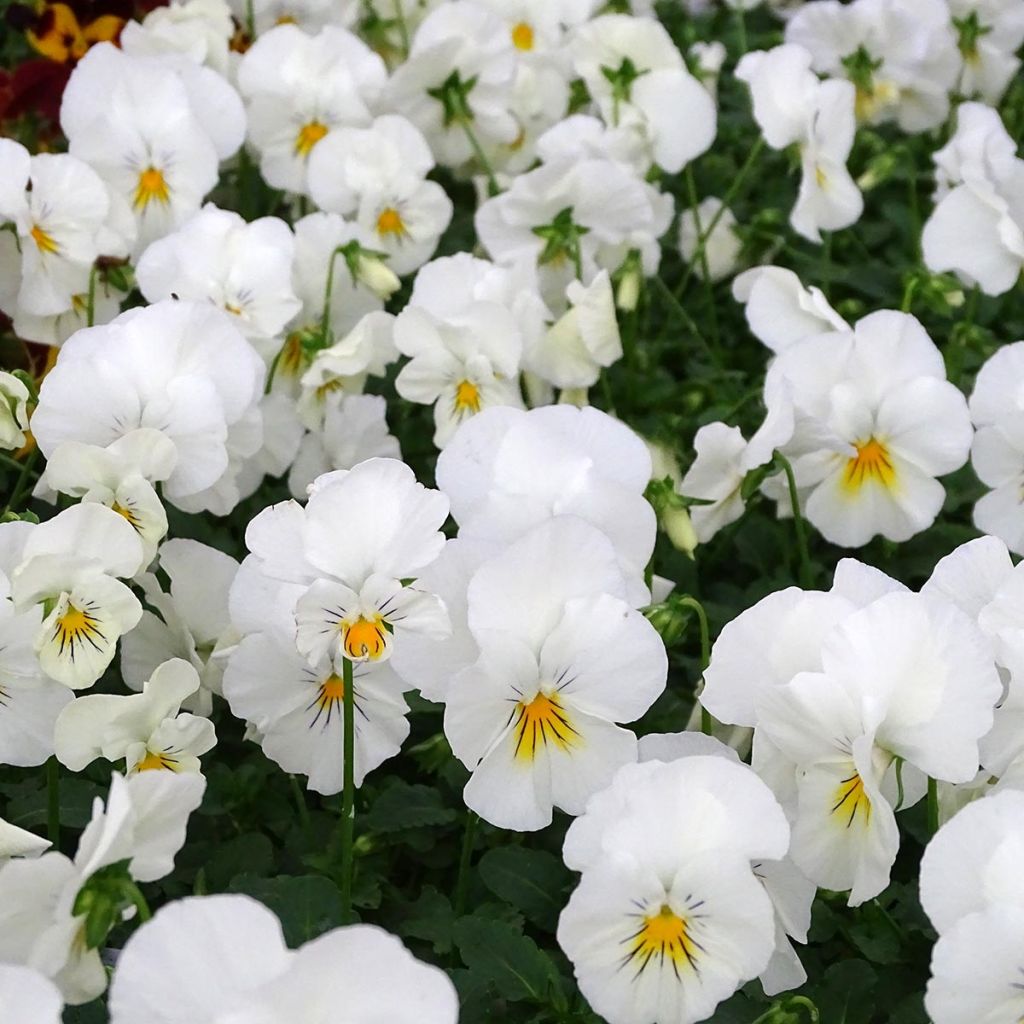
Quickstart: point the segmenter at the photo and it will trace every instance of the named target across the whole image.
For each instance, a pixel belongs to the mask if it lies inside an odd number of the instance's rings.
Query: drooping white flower
[[[344,397],[362,393],[368,376],[384,377],[389,365],[397,359],[399,354],[394,342],[394,315],[380,311],[373,311],[362,317],[349,332],[327,347],[317,351],[299,381],[301,390],[296,403],[297,414],[308,430],[319,432],[323,427],[329,409]]]
[[[238,72],[239,87],[247,102],[248,136],[259,154],[261,172],[270,186],[308,195],[308,162],[312,150],[333,130],[343,126],[369,125],[387,79],[384,61],[359,38],[343,28],[328,24],[315,35],[309,35],[294,24],[281,24],[260,35],[242,59]]]
[[[270,910],[245,895],[216,895],[187,898],[165,906],[130,938],[120,956],[110,995],[111,1024],[129,1024],[144,1017],[158,1024],[214,1024],[221,1021],[259,1020],[262,1024],[284,1024],[298,1015],[306,1024],[328,1024],[340,1004],[353,1021],[389,1020],[397,1024],[457,1024],[458,999],[454,986],[441,969],[416,960],[397,938],[372,925],[353,925],[332,930],[293,951],[287,949],[278,919]]]
[[[558,388],[588,388],[598,381],[601,370],[610,366],[622,356],[622,345],[615,308],[615,301],[608,272],[602,269],[587,287],[576,281],[570,282],[566,290],[569,309],[528,347],[524,355],[524,363],[529,370]]]
[[[790,216],[790,222],[796,232],[814,242],[820,242],[820,230],[837,230],[853,224],[863,211],[863,199],[846,166],[855,135],[855,90],[852,84],[838,80],[820,81],[811,69],[812,54],[798,45],[783,45],[768,51],[758,51],[746,54],[737,67],[737,77],[751,85],[755,117],[769,146],[779,150],[796,143],[801,156],[801,181],[797,199]]]
[[[205,491],[230,472],[229,433],[247,424],[259,427],[258,410],[265,368],[258,354],[233,325],[229,316],[207,304],[170,300],[124,313],[110,324],[80,331],[63,346],[58,364],[45,378],[31,426],[43,453],[50,456],[60,442],[73,441],[104,447],[141,427],[158,430],[174,443],[178,458],[162,492],[171,503]]]
[[[73,907],[84,880],[73,861],[59,852],[48,852],[35,859],[16,858],[0,864],[0,963],[26,966],[34,969],[56,984],[65,1002],[74,1005],[90,1002],[102,993],[107,985],[107,976],[98,950],[87,948],[84,935],[85,919],[73,913]]]
[[[57,759],[74,771],[80,771],[98,757],[114,762],[124,759],[127,773],[158,771],[198,773],[200,768],[199,756],[213,748],[216,741],[214,726],[209,720],[187,713],[179,713],[180,705],[199,688],[199,678],[194,668],[182,659],[172,659],[158,666],[140,693],[128,696],[97,694],[79,698],[66,706],[57,720],[54,737]]]
[[[734,214],[717,197],[707,197],[694,209],[686,209],[681,212],[679,226],[679,247],[684,259],[693,265],[699,277],[703,277],[705,260],[710,280],[715,281],[722,280],[735,272],[739,265],[741,242],[735,231],[737,222]],[[703,238],[703,258],[698,253],[698,248]]]
[[[139,578],[149,606],[156,611],[145,610],[138,625],[122,641],[121,670],[127,686],[139,691],[163,662],[176,658],[188,661],[199,674],[201,687],[184,701],[188,709],[207,716],[212,706],[212,694],[219,694],[226,652],[238,639],[231,624],[228,603],[230,588],[239,567],[235,559],[216,549],[192,540],[176,538],[165,542],[159,549],[159,566],[169,579],[169,591],[165,593],[154,575],[146,573]]]
[[[197,773],[150,772],[124,777],[114,771],[106,801],[98,797],[93,802],[92,817],[80,838],[74,861],[82,877],[87,878],[102,868],[125,861],[130,878],[143,882],[155,881],[172,873],[176,855],[184,844],[188,818],[201,804],[207,781]]]
[[[599,530],[574,517],[557,517],[531,531],[500,554],[485,562],[471,580],[468,592],[468,623],[481,652],[478,661],[455,677],[446,696],[445,731],[455,753],[473,772],[464,793],[467,805],[493,824],[526,832],[549,824],[553,806],[580,814],[588,797],[609,782],[617,767],[636,758],[636,736],[618,725],[640,717],[664,688],[667,664],[663,643],[647,620],[626,602],[627,588],[610,542]],[[632,683],[626,689],[611,682],[627,672]]]
[[[140,428],[122,436],[105,447],[73,441],[63,441],[51,451],[41,483],[60,493],[105,505],[125,518],[138,534],[144,545],[144,565],[152,561],[158,544],[168,530],[166,514],[153,484],[168,479],[177,461],[177,451],[172,441],[156,429]]]
[[[125,518],[100,504],[88,503],[70,507],[55,517],[33,528],[27,536],[20,562],[11,575],[11,594],[17,611],[27,611],[41,607],[42,618],[33,640],[42,670],[53,679],[75,690],[92,686],[113,659],[118,638],[137,624],[143,610],[138,600],[121,579],[132,577],[143,566],[144,548],[138,535]]]
[[[136,278],[144,297],[151,303],[172,298],[211,302],[231,315],[238,329],[265,355],[273,342],[302,306],[291,287],[294,240],[289,227],[276,217],[263,217],[247,223],[237,214],[208,204],[174,232],[148,246],[137,263]]]
[[[980,104],[968,103],[957,109],[957,131],[949,144],[933,156],[939,171],[938,203],[925,224],[921,239],[923,260],[932,271],[953,271],[970,284],[977,284],[986,294],[999,295],[1014,287],[1024,266],[1024,213],[1019,202],[1024,186],[1024,162],[1015,155],[1017,149],[996,112]]]
[[[0,371],[0,449],[19,449],[26,444],[25,432],[28,428],[28,419],[27,406],[30,396],[28,389],[22,380],[7,371]]]
[[[773,352],[778,352],[793,342],[812,336],[850,329],[849,325],[832,307],[820,289],[815,286],[805,287],[794,272],[783,267],[771,266],[759,266],[739,274],[733,281],[732,292],[735,299],[745,305],[744,313],[751,332]]]
[[[707,504],[695,504],[689,512],[698,541],[705,544],[722,528],[740,518],[745,508],[742,492],[742,486],[747,473],[768,463],[777,449],[785,445],[792,437],[794,425],[792,405],[784,397],[769,405],[768,414],[758,431],[747,442],[738,428],[719,422],[703,425],[694,437],[695,458],[684,477],[677,483],[676,492],[685,497],[699,499]]]

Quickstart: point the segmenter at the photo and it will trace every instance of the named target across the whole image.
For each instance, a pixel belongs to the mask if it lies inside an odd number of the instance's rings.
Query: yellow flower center
[[[696,971],[698,958],[703,949],[691,936],[686,919],[679,916],[667,905],[663,905],[658,913],[646,916],[640,928],[627,940],[630,944],[626,962],[631,964],[636,972],[634,977],[639,976],[653,961],[657,967],[669,962],[678,979],[680,966]]]
[[[478,387],[467,378],[457,383],[454,401],[454,408],[456,413],[479,413],[481,406],[481,395]]]
[[[162,752],[152,752],[147,749],[146,754],[135,766],[135,770],[139,772],[157,770],[165,770],[177,772],[179,763],[178,760]]]
[[[892,486],[895,480],[896,473],[887,448],[873,437],[864,442],[854,444],[857,454],[848,460],[842,478],[842,486],[849,492],[855,493],[868,483],[876,483],[888,488]]]
[[[129,506],[123,505],[116,500],[110,507],[115,512],[121,516],[132,526],[137,529],[140,527],[140,521],[134,510]]]
[[[319,121],[314,120],[302,126],[297,134],[294,146],[295,154],[304,158],[308,156],[316,144],[328,134],[329,128]]]
[[[88,612],[69,604],[65,612],[56,621],[51,641],[60,645],[59,655],[63,656],[67,652],[73,662],[77,646],[83,646],[87,643],[98,651],[102,649],[97,641],[105,641],[106,637],[99,628],[99,620]]]
[[[345,691],[344,682],[342,678],[333,673],[320,684],[316,698],[308,706],[307,711],[316,708],[316,712],[311,722],[310,727],[315,725],[323,717],[323,728],[327,727],[335,714],[341,715]]]
[[[531,51],[534,47],[534,32],[532,26],[525,22],[519,22],[512,28],[511,35],[512,41],[514,46],[521,51]]]
[[[895,104],[899,99],[899,87],[891,82],[883,80],[874,82],[870,90],[858,85],[855,94],[855,115],[858,121],[868,121],[878,115],[882,110]]]
[[[349,625],[341,624],[344,631],[343,646],[345,654],[350,658],[356,660],[377,660],[385,653],[387,632],[382,616],[376,616],[371,620],[361,615],[357,621]]]
[[[846,828],[852,827],[859,815],[863,818],[862,825],[867,826],[870,822],[872,808],[870,799],[865,790],[863,779],[858,772],[854,771],[851,775],[841,781],[834,794],[834,804],[830,812],[844,822]]]
[[[236,305],[229,303],[225,303],[224,307],[226,311],[233,315],[238,316],[242,315],[242,308]]]
[[[47,233],[40,225],[36,224],[31,228],[30,234],[37,247],[41,252],[54,254],[59,252],[59,246],[52,236]]]
[[[140,173],[134,199],[134,207],[143,211],[152,202],[158,202],[164,205],[168,205],[170,198],[170,190],[162,171],[150,165]]]
[[[536,757],[538,746],[547,747],[549,743],[566,752],[581,742],[581,736],[573,727],[566,712],[557,697],[539,693],[529,702],[518,702],[514,711],[515,758],[531,762]]]
[[[392,235],[398,238],[408,237],[408,231],[398,210],[392,207],[387,207],[378,216],[376,228],[378,234],[382,236]]]

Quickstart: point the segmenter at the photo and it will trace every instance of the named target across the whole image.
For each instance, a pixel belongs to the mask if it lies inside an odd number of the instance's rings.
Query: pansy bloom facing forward
[[[477,662],[456,676],[447,695],[445,731],[457,756],[474,772],[464,793],[467,805],[493,824],[526,832],[547,826],[554,806],[580,814],[588,797],[608,783],[617,768],[636,758],[636,736],[616,723],[634,721],[646,711],[665,687],[667,661],[663,644],[651,624],[625,601],[627,586],[608,538],[582,520],[566,516],[545,522],[481,567],[468,586],[468,623],[481,651]]]
[[[283,582],[304,584],[305,588],[294,607],[298,649],[313,667],[328,657],[377,662],[389,657],[394,640],[405,630],[447,633],[450,627],[443,604],[435,597],[405,582],[435,559],[446,542],[439,529],[449,514],[446,497],[417,483],[410,467],[391,459],[370,459],[347,471],[335,471],[317,479],[306,509],[291,500],[265,509],[249,524],[245,540],[267,576]]]
[[[851,330],[805,337],[779,353],[766,378],[765,399],[769,409],[791,400],[796,414],[793,438],[781,448],[791,461],[808,519],[832,542],[849,547],[861,546],[877,534],[901,542],[931,525],[943,503],[946,492],[936,478],[954,471],[966,461],[973,435],[965,397],[946,378],[942,355],[914,316],[885,309],[862,318]]]
[[[567,863],[584,873],[559,921],[558,942],[572,962],[579,986],[593,1008],[612,1024],[688,1024],[710,1017],[718,1003],[766,968],[775,948],[776,934],[772,901],[753,870],[752,860],[778,861],[786,852],[790,832],[781,809],[765,785],[748,768],[719,757],[698,756],[623,768],[610,788],[589,801],[586,814],[570,827],[564,851]]]
[[[143,610],[138,600],[121,579],[132,577],[143,565],[143,544],[126,518],[99,504],[85,503],[68,509],[28,532],[20,563],[10,576],[15,609],[22,612],[42,605],[42,619],[35,642],[41,668],[52,678],[74,689],[90,687],[100,677],[114,656],[118,638],[137,624]]]

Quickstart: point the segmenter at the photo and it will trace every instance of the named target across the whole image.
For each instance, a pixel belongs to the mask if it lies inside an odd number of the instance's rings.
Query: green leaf
[[[261,878],[250,875],[243,875],[232,879],[230,891],[249,895],[263,903],[277,914],[281,921],[287,945],[293,948],[343,923],[341,896],[337,886],[328,878],[321,876],[281,876],[274,878]]]
[[[491,892],[520,910],[531,922],[549,931],[553,931],[564,902],[562,896],[570,879],[562,861],[551,853],[522,847],[500,847],[487,851],[480,860],[478,869],[483,882]]]
[[[830,1024],[868,1024],[874,1013],[875,1002],[873,995],[877,978],[876,973],[868,963],[860,960],[845,960],[831,966],[825,973],[824,977],[815,987],[811,997],[818,1006],[821,1021]]]
[[[491,982],[501,996],[510,1001],[530,1000],[540,1003],[547,1002],[552,987],[560,984],[557,971],[548,956],[539,949],[533,940],[517,932],[514,928],[499,921],[469,916],[458,920],[453,927],[453,937],[463,961],[470,970]]]
[[[238,836],[221,844],[216,847],[206,866],[207,879],[211,892],[226,888],[231,880],[240,875],[268,875],[273,873],[273,849],[270,841],[263,833],[249,832]]]
[[[428,885],[422,892],[416,901],[409,905],[396,929],[400,936],[422,939],[431,943],[436,954],[447,954],[452,948],[452,929],[454,922],[454,913],[449,899],[435,888]]]
[[[450,824],[457,816],[454,810],[444,807],[440,794],[434,789],[425,785],[412,785],[397,779],[382,792],[363,819],[363,826],[369,830],[384,833],[396,832],[409,829]]]

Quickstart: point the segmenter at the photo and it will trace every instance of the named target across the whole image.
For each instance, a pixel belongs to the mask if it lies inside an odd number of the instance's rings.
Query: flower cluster
[[[1023,1018],[1024,568],[1024,378],[1024,161],[1019,155],[1024,0],[684,0],[174,0],[144,12],[70,0],[9,15],[62,76],[58,135],[20,112],[1,72],[0,262],[0,422],[0,884],[0,1017],[15,1024],[56,1024],[65,1008],[91,1004],[113,1024],[361,1024],[509,1020],[682,1024],[721,1017],[779,1024],[826,1017],[851,987],[876,961],[914,991],[893,1011],[903,1024],[1016,1024]]]

